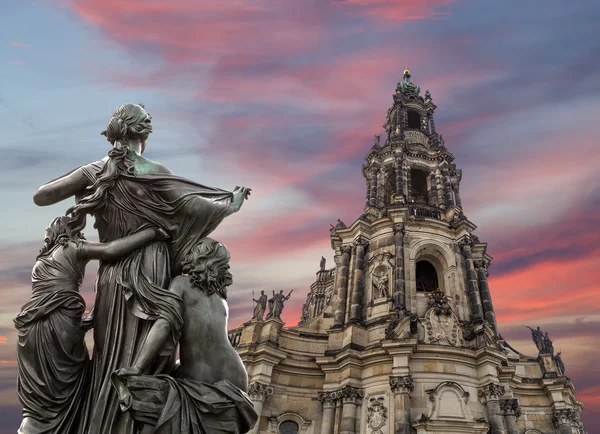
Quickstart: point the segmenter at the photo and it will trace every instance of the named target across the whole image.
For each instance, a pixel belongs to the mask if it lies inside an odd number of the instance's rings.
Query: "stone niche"
[[[363,410],[360,434],[393,434],[392,424],[393,410],[389,405],[389,397],[386,392],[376,392],[365,397],[362,404]]]
[[[439,384],[435,389],[431,389],[426,391],[429,397],[429,413],[428,418],[431,420],[457,420],[472,421],[473,417],[469,406],[470,394],[466,391],[457,383],[449,381]]]

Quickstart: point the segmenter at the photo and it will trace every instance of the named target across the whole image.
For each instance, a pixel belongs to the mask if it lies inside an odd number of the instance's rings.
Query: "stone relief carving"
[[[384,401],[385,401],[384,397],[373,397],[369,399],[369,406],[367,409],[367,425],[371,430],[371,434],[383,434],[382,428],[385,426],[388,419],[387,413],[388,411],[385,405]]]
[[[423,320],[425,331],[424,342],[427,343],[443,345],[460,346],[459,329],[459,320],[449,307],[447,298],[444,295],[444,303],[438,306],[434,305],[427,311]]]
[[[265,384],[257,382],[249,383],[248,390],[248,395],[254,400],[258,400],[263,401],[269,396],[273,394],[273,388]]]
[[[506,415],[514,416],[518,419],[521,415],[520,407],[517,398],[510,398],[508,399],[504,399],[500,401],[500,408],[503,414]]]

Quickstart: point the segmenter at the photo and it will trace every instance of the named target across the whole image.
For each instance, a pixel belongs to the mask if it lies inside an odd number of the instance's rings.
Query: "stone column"
[[[387,193],[385,189],[385,184],[386,172],[385,168],[381,167],[377,175],[377,208],[385,208],[386,197]]]
[[[405,274],[404,267],[404,241],[405,229],[403,224],[395,224],[393,228],[395,239],[395,262],[394,277],[395,281],[393,297],[394,310],[400,311],[402,307],[406,307]]]
[[[407,164],[405,169],[406,177],[406,178],[407,198],[410,203],[410,199],[414,199],[415,198],[412,198],[411,184],[412,186],[411,174],[411,170],[409,165]]]
[[[430,172],[429,177],[429,189],[428,193],[429,205],[436,206],[438,205],[438,197],[436,179],[434,172]]]
[[[340,426],[339,434],[356,434],[361,430],[357,430],[357,406],[364,396],[364,390],[350,386],[346,386],[341,390],[342,406],[342,416]]]
[[[462,209],[462,203],[460,198],[459,189],[459,184],[457,183],[456,185],[455,183],[453,187],[454,191],[454,197],[456,206],[457,206]]]
[[[349,267],[351,247],[349,246],[343,246],[341,249],[341,255],[336,258],[338,265],[338,269],[336,274],[337,280],[335,291],[337,295],[334,320],[334,326],[342,326],[345,320],[347,296],[348,287]]]
[[[497,329],[497,325],[488,282],[488,274],[487,269],[489,265],[489,261],[484,260],[480,261],[476,261],[474,264],[477,270],[479,291],[482,305],[484,318],[490,325],[495,332]]]
[[[394,429],[393,434],[411,434],[411,416],[410,393],[415,389],[411,375],[405,376],[389,376],[390,387],[394,395]]]
[[[318,394],[318,398],[322,403],[323,408],[323,412],[321,428],[321,434],[334,434],[335,414],[336,403],[337,397],[335,392],[323,392]]]
[[[402,160],[403,162],[402,156],[396,155],[394,160],[395,176],[395,191],[397,196],[400,196],[404,194],[403,187],[403,169]]]
[[[477,280],[477,274],[475,270],[471,252],[472,240],[469,239],[462,242],[461,245],[462,254],[465,259],[465,264],[467,280],[467,291],[473,322],[481,322],[483,318],[482,308],[479,296],[479,292]]]
[[[369,202],[369,206],[373,207],[377,207],[377,175],[379,167],[376,163],[371,163],[369,168],[370,172],[370,179],[369,181],[370,185]]]
[[[352,302],[350,310],[350,316],[349,321],[354,322],[362,322],[362,312],[364,296],[364,284],[363,273],[365,250],[368,245],[368,241],[361,237],[355,241],[356,249],[356,267],[354,271],[353,282]]]
[[[553,416],[553,422],[557,430],[556,429],[557,434],[572,434],[573,432],[572,427],[576,427],[579,418],[577,413],[574,409],[570,408],[563,409],[559,409],[554,411]]]
[[[507,433],[504,427],[504,418],[501,410],[499,401],[500,397],[504,395],[505,391],[505,387],[494,383],[488,383],[488,384],[478,389],[478,395],[480,399],[485,405],[490,425],[490,434],[507,434]]]
[[[517,421],[521,414],[521,413],[518,401],[516,398],[509,398],[500,400],[500,408],[504,416],[504,419],[506,423],[507,434],[519,434],[519,431]]]
[[[437,169],[436,172],[435,176],[436,180],[436,189],[438,197],[438,206],[439,206],[443,207],[445,203],[444,198],[443,188],[442,181],[442,177],[441,173],[439,169]]]
[[[259,433],[260,424],[263,407],[263,405],[267,397],[273,394],[273,388],[265,384],[257,382],[249,383],[248,394],[253,402],[254,408],[258,415],[258,419],[256,423],[249,432],[249,434],[255,434]]]
[[[430,113],[429,115],[429,119],[431,134],[434,135],[436,134],[435,125],[435,123],[433,113]]]
[[[446,203],[450,206],[454,206],[455,204],[453,196],[452,186],[451,184],[449,172],[445,172],[444,175],[443,182],[444,180],[444,187]]]

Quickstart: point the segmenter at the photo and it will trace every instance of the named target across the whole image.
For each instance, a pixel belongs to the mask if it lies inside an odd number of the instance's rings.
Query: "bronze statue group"
[[[77,203],[48,225],[43,246],[32,271],[32,296],[14,321],[18,334],[18,395],[23,407],[23,419],[18,432],[22,434],[55,433],[59,434],[200,433],[245,433],[255,424],[257,415],[247,394],[247,374],[240,358],[229,343],[227,336],[227,288],[232,282],[229,266],[229,252],[223,244],[207,237],[224,218],[238,211],[251,192],[248,188],[236,187],[233,192],[204,186],[174,175],[165,166],[142,157],[152,128],[151,117],[141,104],[125,104],[116,109],[103,133],[113,147],[104,159],[77,168],[39,188],[33,199],[38,206],[47,206],[74,197]],[[93,309],[86,314],[85,303],[79,292],[87,261],[100,260]],[[100,243],[88,242],[82,234],[88,214],[94,217]],[[93,333],[94,345],[90,358],[84,339],[87,330]]]

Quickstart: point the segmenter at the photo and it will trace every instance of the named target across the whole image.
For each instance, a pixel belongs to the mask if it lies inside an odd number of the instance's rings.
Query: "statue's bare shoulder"
[[[172,172],[164,165],[158,162],[153,161],[140,156],[135,159],[135,170],[136,174],[147,175],[172,175]]]

